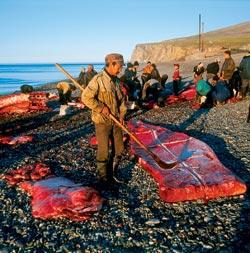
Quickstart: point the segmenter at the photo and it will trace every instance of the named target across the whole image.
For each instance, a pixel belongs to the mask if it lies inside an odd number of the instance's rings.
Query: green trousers
[[[95,126],[96,132],[96,136],[98,144],[97,155],[97,167],[99,178],[99,179],[107,181],[112,180],[113,172],[113,160],[116,160],[120,158],[123,152],[124,148],[123,140],[122,131],[119,127],[115,125],[105,124],[96,124]],[[109,154],[110,140],[111,142],[111,158],[110,160]]]

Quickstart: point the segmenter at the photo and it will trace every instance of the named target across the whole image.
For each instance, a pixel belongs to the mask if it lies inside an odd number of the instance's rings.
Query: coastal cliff
[[[182,38],[175,39],[154,43],[137,44],[133,52],[131,58],[132,62],[136,60],[140,62],[145,62],[149,60],[156,63],[161,63],[173,61],[177,60],[179,61],[183,61],[191,59],[201,59],[213,56],[218,56],[227,48],[231,49],[234,52],[242,52],[250,49],[250,22],[246,22],[240,24],[209,32],[205,33],[203,37],[204,48],[203,52],[199,52],[198,47],[198,36],[193,36]]]

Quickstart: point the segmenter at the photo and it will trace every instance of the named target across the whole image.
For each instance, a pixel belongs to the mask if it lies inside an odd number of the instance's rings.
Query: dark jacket
[[[235,70],[235,63],[234,61],[231,57],[227,59],[226,58],[222,66],[221,73],[222,71],[222,76],[225,80],[229,80],[231,79],[233,74]]]
[[[250,77],[250,54],[248,55],[243,57],[243,58],[239,66],[239,71],[240,69],[242,79],[248,79],[249,81]]]
[[[227,100],[230,96],[230,92],[225,83],[221,81],[219,81],[213,89],[212,93],[212,97],[214,101],[223,102]]]
[[[159,72],[157,68],[154,68],[151,73],[151,78],[154,79],[158,80],[160,82],[161,81],[161,77]]]
[[[219,63],[217,62],[213,62],[207,65],[207,72],[208,74],[212,74],[217,75],[219,72]]]
[[[133,80],[136,76],[136,72],[132,70],[130,70],[127,68],[126,70],[125,68],[124,77],[125,81],[133,81]]]
[[[79,77],[78,81],[79,80],[80,85],[84,87],[85,88],[89,83],[96,74],[97,76],[97,72],[94,70],[90,72],[88,72],[88,71],[84,73],[82,71],[79,76]]]
[[[205,72],[205,68],[203,67],[201,67],[195,66],[193,70],[194,73],[197,74],[203,74]]]

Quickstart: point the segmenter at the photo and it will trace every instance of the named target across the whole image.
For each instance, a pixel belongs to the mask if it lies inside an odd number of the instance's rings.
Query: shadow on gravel
[[[44,113],[36,115],[28,115],[24,118],[25,117],[16,117],[15,119],[11,118],[1,119],[0,124],[0,134],[2,134],[15,135],[24,133],[30,130],[33,130],[46,124],[54,122],[50,120],[55,116],[58,115],[58,112],[46,112],[48,113]],[[72,118],[72,117],[81,113],[81,110],[79,110],[70,115],[68,115],[58,119],[59,120],[68,120]]]
[[[179,86],[179,93],[183,92],[184,91],[189,88],[192,84],[192,82],[191,82],[189,77],[186,77],[182,78],[182,80]],[[171,81],[172,82],[167,82],[165,85],[165,89],[167,90],[169,95],[173,94],[173,82]]]
[[[181,131],[184,131],[197,120],[203,115],[207,115],[209,112],[211,108],[207,108],[209,109],[201,109],[194,111],[194,112],[188,119],[181,123],[178,127]],[[207,122],[204,120],[201,125],[200,129],[204,129],[204,124]]]
[[[59,132],[53,133],[53,131],[44,133],[37,136],[38,139],[33,142],[11,147],[6,145],[2,145],[1,153],[3,154],[3,158],[1,160],[1,164],[2,168],[6,168],[6,169],[11,167],[15,164],[17,164],[23,160],[28,157],[34,162],[40,162],[40,157],[41,153],[45,151],[49,151],[60,147],[68,142],[73,142],[81,137],[85,136],[93,131],[93,128],[90,122],[86,122],[77,128],[73,130]]]
[[[239,222],[236,227],[235,239],[230,243],[234,251],[232,252],[250,252],[250,242],[249,244],[250,236],[250,193],[249,189],[250,185],[250,174],[245,163],[240,159],[236,157],[231,153],[229,152],[228,145],[223,138],[215,135],[196,130],[186,130],[188,126],[189,126],[203,114],[208,112],[208,109],[202,109],[197,111],[188,119],[179,125],[165,124],[159,124],[146,120],[142,120],[146,123],[157,125],[169,129],[173,131],[177,131],[182,132],[186,134],[202,141],[209,145],[217,156],[223,165],[233,172],[247,184],[248,190],[243,199],[240,198],[236,200],[239,204],[239,208],[241,208],[240,214],[240,218]],[[229,202],[232,201],[231,198],[227,198]],[[243,245],[241,249],[238,248],[239,245]],[[227,201],[226,197],[224,201]],[[201,131],[203,128],[201,126]]]

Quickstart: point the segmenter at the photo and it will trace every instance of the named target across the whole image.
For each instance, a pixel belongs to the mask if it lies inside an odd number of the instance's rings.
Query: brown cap
[[[123,66],[124,64],[124,59],[122,55],[121,54],[113,53],[112,54],[108,54],[105,58],[105,62],[106,64],[109,63],[118,62],[122,64]]]

